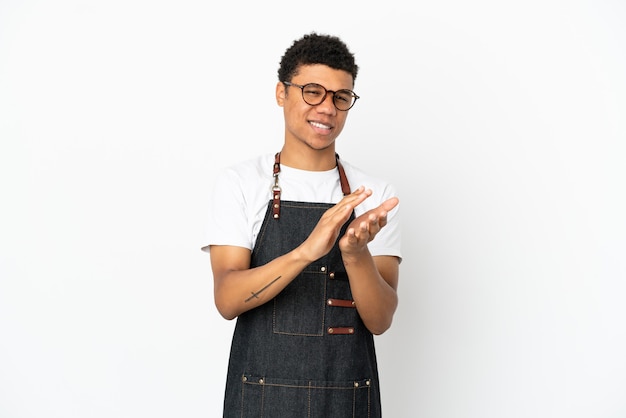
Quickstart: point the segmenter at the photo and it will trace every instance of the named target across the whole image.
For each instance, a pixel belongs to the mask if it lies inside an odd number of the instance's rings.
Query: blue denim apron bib
[[[239,316],[235,327],[229,363],[223,417],[314,418],[381,417],[377,366],[373,336],[364,325],[354,306],[350,287],[337,241],[332,250],[325,256],[309,265],[274,299]],[[324,213],[333,204],[280,201],[275,198],[270,202],[251,257],[251,267],[260,266],[297,247],[306,239]],[[344,194],[350,192],[343,170],[338,162]],[[342,229],[341,237],[354,214]],[[277,153],[275,169],[279,166],[279,157]]]

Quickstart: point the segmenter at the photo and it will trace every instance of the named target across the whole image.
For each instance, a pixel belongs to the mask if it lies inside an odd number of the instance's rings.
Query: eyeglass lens
[[[311,84],[307,84],[302,87],[302,93],[304,101],[308,104],[313,106],[318,105],[324,101],[328,92],[323,86],[312,83]],[[355,94],[349,90],[340,90],[333,93],[333,100],[334,104],[338,110],[347,110],[352,107],[356,99]]]

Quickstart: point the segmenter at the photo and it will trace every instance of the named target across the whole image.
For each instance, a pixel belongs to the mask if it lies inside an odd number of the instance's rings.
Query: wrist
[[[362,263],[369,258],[371,257],[368,249],[366,245],[364,248],[356,252],[352,251],[341,251],[342,259],[345,265],[353,264]]]

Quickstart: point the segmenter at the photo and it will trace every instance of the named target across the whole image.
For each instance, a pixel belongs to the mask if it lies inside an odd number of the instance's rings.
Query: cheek
[[[337,118],[335,127],[336,129],[336,130],[340,132],[343,128],[345,124],[347,119],[347,114],[346,116],[339,118]]]

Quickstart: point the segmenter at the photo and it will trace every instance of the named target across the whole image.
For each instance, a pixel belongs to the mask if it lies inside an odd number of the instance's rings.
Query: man
[[[211,199],[208,234],[205,250],[210,251],[216,308],[225,319],[237,318],[231,349],[224,405],[224,417],[379,417],[381,413],[379,383],[373,335],[382,334],[390,327],[398,301],[396,293],[401,255],[397,205],[399,201],[392,186],[359,170],[336,155],[336,140],[343,128],[350,110],[359,97],[353,91],[358,69],[353,55],[338,37],[310,33],[293,42],[281,59],[276,90],[276,103],[283,108],[285,124],[284,144],[281,150],[235,165],[224,172],[217,181]]]

